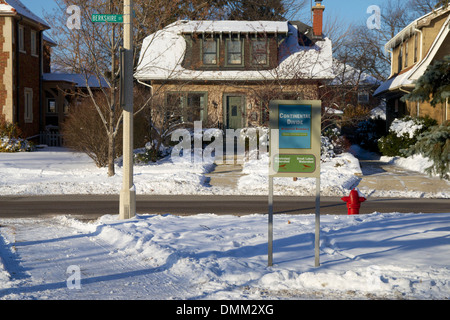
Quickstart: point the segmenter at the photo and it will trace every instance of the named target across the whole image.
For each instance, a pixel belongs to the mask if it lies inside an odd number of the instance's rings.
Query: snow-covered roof
[[[278,22],[256,21],[251,22],[241,21],[178,21],[145,38],[142,45],[139,62],[135,75],[138,80],[223,80],[236,81],[240,80],[309,79],[331,79],[335,77],[332,71],[332,44],[330,39],[326,38],[322,41],[318,41],[313,47],[303,47],[299,45],[297,28],[287,22]],[[280,63],[277,68],[270,70],[227,70],[207,71],[184,69],[182,65],[186,49],[186,42],[182,34],[193,32],[212,31],[215,26],[214,32],[270,32],[285,33],[287,38],[280,46]]]
[[[403,87],[414,87],[414,83],[423,75],[427,68],[432,62],[442,44],[449,40],[450,35],[450,15],[449,15],[440,30],[427,53],[423,59],[414,65],[410,69],[390,78],[382,84],[377,89],[374,93],[375,96],[383,93],[387,91],[393,91]]]
[[[100,82],[94,75],[87,77],[86,79],[86,75],[82,74],[57,73],[56,73],[43,73],[43,81],[62,81],[74,83],[77,87],[81,88],[85,88],[88,86],[92,88],[97,88],[102,87],[106,88],[110,86],[103,77]]]
[[[385,50],[387,51],[392,49],[416,32],[416,30],[421,24],[425,23],[429,23],[430,20],[447,12],[450,10],[450,6],[448,7],[442,7],[426,14],[416,19],[398,33],[391,39],[385,44]]]
[[[333,59],[333,71],[336,76],[331,82],[330,84],[333,85],[377,85],[381,84],[381,81],[372,76],[336,59]]]
[[[29,10],[20,0],[4,0],[2,4],[0,4],[0,14],[11,14],[15,15],[16,13],[27,18],[40,24],[46,28],[50,28],[50,26],[42,19]]]
[[[266,21],[245,21],[223,20],[221,21],[180,21],[181,24],[184,24],[181,32],[186,33],[227,33],[231,32],[250,33],[260,32],[273,33],[288,33],[288,26],[286,22]]]

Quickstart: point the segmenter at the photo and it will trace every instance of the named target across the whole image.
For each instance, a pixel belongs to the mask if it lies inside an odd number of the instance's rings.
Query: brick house
[[[332,70],[332,42],[322,34],[322,16],[325,7],[318,1],[313,8],[314,16],[313,28],[300,22],[275,21],[178,21],[149,36],[144,40],[135,77],[141,84],[151,86],[154,96],[158,95],[165,104],[175,104],[182,111],[181,118],[183,122],[202,121],[204,127],[212,127],[237,129],[249,126],[267,125],[269,101],[273,99],[319,99],[319,88],[325,81],[334,78]]]
[[[18,0],[0,0],[0,116],[9,122],[18,124],[25,138],[34,139],[37,143],[41,133],[50,131],[57,132],[67,112],[67,107],[70,99],[66,94],[66,92],[85,88],[88,84],[95,88],[99,87],[99,83],[93,79],[86,79],[83,75],[51,73],[51,51],[57,44],[45,35],[45,31],[51,29],[47,23],[32,12]],[[101,85],[106,86],[103,82]]]
[[[385,50],[391,53],[391,75],[375,92],[375,96],[385,98],[386,100],[386,117],[388,127],[394,119],[405,115],[418,116],[429,116],[435,119],[438,123],[442,123],[450,119],[448,99],[446,103],[437,105],[436,107],[432,107],[429,102],[415,102],[409,101],[403,102],[401,99],[405,94],[411,92],[415,88],[415,83],[424,73],[429,65],[438,60],[442,60],[444,56],[450,54],[450,7],[444,8],[442,7],[415,20],[401,31],[385,45]]]
[[[39,133],[41,117],[40,111],[41,91],[41,76],[43,68],[43,57],[42,53],[44,44],[43,37],[43,32],[50,28],[47,23],[28,10],[21,2],[16,0],[8,1],[0,0],[0,112],[7,121],[17,123],[26,137],[31,136]]]

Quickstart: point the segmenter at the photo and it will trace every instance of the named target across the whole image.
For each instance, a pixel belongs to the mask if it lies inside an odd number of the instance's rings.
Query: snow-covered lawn
[[[122,184],[122,167],[116,164],[116,176],[108,177],[106,168],[97,168],[91,159],[84,154],[61,148],[46,148],[35,152],[7,153],[0,153],[0,195],[32,195],[55,194],[118,194]],[[237,189],[212,187],[208,185],[207,180],[204,175],[214,169],[214,165],[210,164],[174,163],[168,158],[153,164],[143,165],[135,165],[134,170],[134,180],[137,194],[244,194],[248,195],[261,194],[268,194],[268,156],[264,155],[258,160],[251,160],[244,163],[243,168],[244,175],[239,181]],[[349,153],[344,153],[321,165],[321,188],[323,196],[342,196],[348,194],[349,190],[357,184],[360,179],[355,174],[361,173],[358,160]],[[315,194],[315,179],[306,178],[295,181],[291,178],[275,178],[275,194],[294,195],[304,195]]]
[[[450,299],[450,214],[426,214],[374,213],[360,216],[331,215],[321,216],[321,267],[314,268],[314,215],[275,215],[274,220],[274,266],[267,267],[267,215],[221,216],[206,214],[183,217],[171,215],[141,215],[131,220],[121,221],[115,216],[104,216],[94,223],[85,223],[65,217],[42,220],[0,220],[0,234],[5,240],[0,249],[0,255],[6,260],[13,255],[13,261],[0,266],[0,299],[301,299]],[[79,286],[72,289],[67,288],[76,285],[72,270],[81,270]]]

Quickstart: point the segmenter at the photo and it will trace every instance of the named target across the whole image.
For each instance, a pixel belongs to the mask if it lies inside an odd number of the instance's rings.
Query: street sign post
[[[309,177],[316,178],[316,196],[315,227],[315,266],[319,267],[320,213],[320,162],[321,140],[321,101],[317,100],[275,100],[270,102],[269,108],[270,112],[270,146],[269,151],[270,155],[269,168],[269,193],[268,264],[270,267],[273,263],[273,177]]]
[[[99,22],[104,23],[102,22],[117,23],[123,23],[124,19],[122,14],[92,14],[91,21],[94,22]]]
[[[133,21],[132,17],[133,7],[133,0],[124,0],[124,26],[123,75],[123,176],[122,189],[120,192],[120,200],[119,219],[128,219],[133,218],[136,214],[136,189],[133,180],[133,129],[134,125],[133,116]]]

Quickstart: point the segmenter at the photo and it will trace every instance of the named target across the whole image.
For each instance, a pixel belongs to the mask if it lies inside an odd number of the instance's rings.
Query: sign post
[[[275,100],[270,102],[270,150],[269,173],[269,209],[268,264],[270,267],[273,263],[273,177],[309,177],[316,178],[315,243],[315,267],[320,266],[319,253],[320,229],[320,160],[321,138],[321,101],[317,100]]]
[[[133,180],[133,22],[132,18],[133,0],[124,0],[124,53],[123,95],[124,102],[123,109],[123,178],[122,189],[120,193],[120,204],[119,219],[126,219],[133,218],[136,213],[136,192]]]

